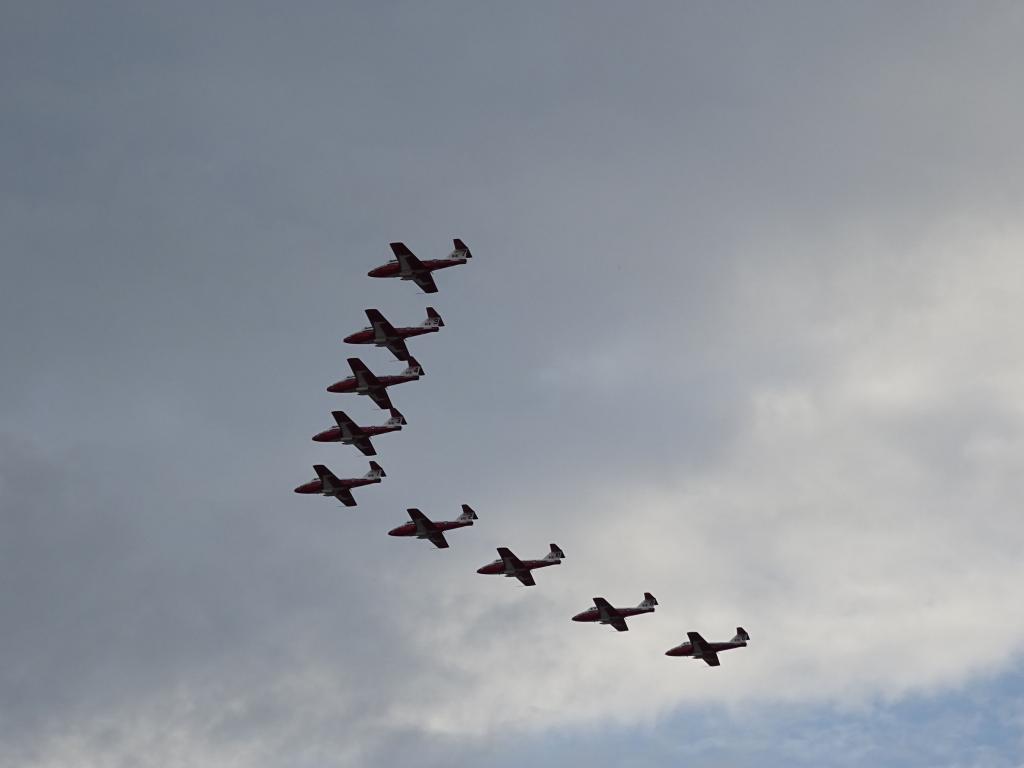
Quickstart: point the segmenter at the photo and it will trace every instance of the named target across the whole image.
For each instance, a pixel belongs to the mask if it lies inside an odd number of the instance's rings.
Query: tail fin
[[[425,375],[423,368],[415,358],[409,357],[406,368],[402,373],[402,375],[406,375],[419,377]]]
[[[549,554],[545,556],[544,560],[552,560],[559,561],[565,558],[564,552],[555,543],[551,543]]]
[[[657,599],[649,592],[644,592],[644,600],[639,604],[638,608],[652,608],[658,605]]]
[[[427,307],[426,310],[427,320],[423,323],[424,327],[444,327],[445,323],[437,311],[432,307]]]
[[[375,461],[369,461],[370,471],[363,477],[369,479],[374,479],[386,477],[386,474],[382,467]]]
[[[462,513],[458,519],[460,521],[464,521],[477,520],[478,517],[474,510],[467,504],[462,504]]]
[[[746,643],[750,638],[749,634],[741,627],[736,627],[736,635],[732,638],[731,642],[736,643]]]
[[[458,238],[453,239],[454,248],[449,257],[454,260],[464,260],[472,258],[472,253],[462,240]]]
[[[400,426],[408,424],[405,418],[396,408],[390,408],[390,417],[385,426]]]

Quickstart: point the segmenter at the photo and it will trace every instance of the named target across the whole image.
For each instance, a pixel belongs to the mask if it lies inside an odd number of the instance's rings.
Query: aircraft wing
[[[511,571],[514,576],[526,586],[531,586],[535,585],[535,581],[530,571],[521,560],[506,547],[498,547],[497,551],[507,572]]]
[[[356,506],[357,504],[352,494],[350,489],[344,487],[340,487],[334,490],[335,497],[344,505],[348,507]]]
[[[347,439],[351,439],[359,437],[362,433],[362,429],[349,417],[342,411],[332,411],[332,415],[335,419],[343,437]]]
[[[377,387],[369,389],[367,394],[379,408],[389,410],[394,408],[392,403],[385,387]]]
[[[423,535],[434,544],[435,548],[448,548],[449,545],[444,536],[442,531],[418,509],[410,508],[406,511],[416,525],[417,533]]]
[[[338,486],[340,483],[337,477],[324,465],[318,465],[312,465],[321,483],[324,490],[329,490]]]
[[[697,632],[687,632],[692,649],[697,652],[693,655],[703,659],[709,666],[719,666],[720,662],[716,653],[711,650],[710,646],[704,638]]]
[[[396,330],[378,309],[367,309],[365,312],[374,331],[375,339],[378,343],[383,342],[396,358],[403,361],[409,359],[410,355],[404,340],[398,335]]]
[[[404,272],[424,271],[425,267],[422,263],[403,242],[391,242],[390,246],[396,258],[399,262]]]
[[[628,631],[628,627],[625,622],[624,618],[620,616],[614,607],[605,599],[601,597],[595,597],[593,600],[599,612],[600,621],[611,625],[618,631]]]
[[[375,309],[366,309],[365,312],[369,320],[374,331],[376,340],[380,341],[384,338],[394,337],[396,333],[395,329],[379,310]]]
[[[524,570],[515,572],[516,577],[524,586],[535,586],[535,581],[529,570]]]
[[[436,531],[437,529],[434,523],[423,513],[418,509],[414,508],[408,508],[407,513],[416,526],[417,533],[426,533]]]
[[[498,547],[497,551],[501,559],[506,570],[523,571],[528,572],[523,562],[509,549],[505,547]]]
[[[376,451],[368,437],[357,437],[352,440],[351,444],[355,446],[359,450],[366,456],[373,456],[378,455]]]
[[[411,356],[404,339],[398,338],[389,338],[385,343],[387,348],[398,360],[405,361],[409,360]]]
[[[359,358],[349,358],[347,361],[358,384],[362,387],[367,387],[378,383],[378,379]]]
[[[418,272],[414,272],[412,276],[413,281],[426,293],[437,293],[438,289],[434,280],[430,272],[425,270]]]

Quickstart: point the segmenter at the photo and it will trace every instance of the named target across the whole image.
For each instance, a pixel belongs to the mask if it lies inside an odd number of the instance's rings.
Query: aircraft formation
[[[426,307],[426,321],[414,326],[394,326],[375,308],[364,310],[370,325],[345,337],[345,343],[385,348],[406,367],[400,374],[377,375],[358,357],[347,358],[351,375],[328,386],[327,391],[333,393],[353,393],[369,397],[380,409],[389,411],[390,417],[384,424],[360,426],[342,410],[331,411],[336,424],[312,436],[314,442],[353,445],[365,456],[376,456],[377,452],[371,438],[402,430],[407,423],[405,417],[393,406],[388,389],[401,384],[416,381],[425,375],[424,369],[408,350],[407,339],[438,332],[445,324],[436,308]],[[412,281],[426,294],[439,292],[432,273],[440,270],[466,264],[473,254],[461,239],[454,238],[452,251],[446,258],[419,260],[403,242],[389,244],[395,258],[369,271],[367,276]],[[380,464],[371,459],[367,474],[356,478],[340,478],[323,464],[313,465],[316,478],[295,488],[296,493],[321,495],[338,499],[346,507],[358,506],[352,489],[379,483],[387,476]],[[468,504],[462,504],[462,514],[454,520],[431,520],[418,508],[407,508],[409,521],[390,530],[388,536],[427,539],[438,549],[450,548],[445,533],[474,525],[479,516]],[[557,544],[551,543],[547,554],[537,559],[520,559],[508,547],[497,547],[498,558],[478,568],[477,573],[515,578],[524,586],[536,586],[533,571],[562,564],[565,554]],[[655,612],[658,602],[651,593],[645,591],[643,600],[635,607],[614,607],[605,597],[594,597],[592,606],[571,617],[574,622],[609,625],[620,633],[629,630],[625,619]],[[696,631],[687,632],[687,640],[665,652],[665,656],[688,657],[704,661],[709,666],[720,666],[718,654],[723,651],[746,646],[751,636],[741,627],[737,627],[735,636],[730,641],[708,642]]]

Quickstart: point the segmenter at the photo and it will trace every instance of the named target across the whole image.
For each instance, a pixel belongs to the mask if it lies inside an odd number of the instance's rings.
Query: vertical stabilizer
[[[423,323],[424,327],[443,327],[445,324],[438,312],[432,307],[426,307],[427,320]]]
[[[555,543],[551,543],[549,554],[545,556],[544,560],[549,560],[560,561],[565,558],[564,552]]]

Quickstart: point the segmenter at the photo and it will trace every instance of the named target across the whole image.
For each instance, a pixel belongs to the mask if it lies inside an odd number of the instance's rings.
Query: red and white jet
[[[654,612],[658,602],[651,593],[645,592],[643,601],[635,607],[621,608],[615,608],[603,597],[592,598],[595,606],[573,616],[572,620],[579,622],[598,622],[602,624],[610,624],[619,632],[628,631],[628,627],[625,621],[627,617],[635,616],[641,614]]]
[[[381,409],[394,409],[386,390],[391,386],[410,381],[415,381],[424,375],[424,371],[415,358],[410,358],[407,367],[400,375],[375,376],[359,358],[349,358],[347,361],[354,374],[327,387],[327,392],[338,393],[354,392],[358,394],[369,396]]]
[[[406,509],[411,521],[389,531],[389,536],[404,537],[414,536],[419,539],[429,539],[436,548],[448,548],[449,544],[443,535],[445,531],[471,526],[478,518],[474,510],[468,504],[462,504],[462,513],[455,521],[430,521],[419,509],[413,508]]]
[[[399,360],[406,361],[412,359],[404,339],[430,333],[437,332],[445,323],[433,307],[426,307],[427,318],[421,325],[408,327],[394,327],[377,308],[364,310],[371,325],[344,338],[344,342],[354,344],[373,344],[379,347],[385,347]]]
[[[473,255],[461,239],[453,239],[454,248],[447,258],[421,261],[401,242],[389,243],[396,259],[369,271],[368,275],[372,277],[398,277],[404,280],[412,280],[426,293],[434,293],[438,290],[431,273],[438,270],[463,264]]]
[[[364,455],[371,456],[376,455],[376,451],[370,440],[371,437],[390,432],[400,431],[407,422],[400,412],[393,408],[390,410],[391,418],[382,425],[366,426],[359,426],[342,411],[331,411],[338,425],[318,433],[312,437],[312,441],[323,442],[339,442],[343,444],[356,446]]]
[[[702,659],[710,666],[719,666],[720,662],[717,654],[722,651],[740,647],[745,647],[750,638],[747,632],[741,627],[737,627],[735,636],[728,642],[707,642],[698,632],[688,632],[688,641],[667,651],[665,655],[670,656],[687,656],[697,659]]]
[[[476,573],[488,575],[502,575],[519,579],[526,586],[532,586],[536,584],[530,571],[537,569],[560,564],[565,557],[564,553],[556,544],[551,543],[549,554],[542,559],[522,561],[507,548],[503,547],[496,548],[500,558],[478,569]]]
[[[351,492],[352,488],[379,483],[386,474],[379,464],[374,461],[369,461],[370,470],[367,474],[360,478],[340,479],[324,465],[313,465],[318,478],[293,489],[296,493],[309,494],[319,494],[336,497],[344,506],[356,506],[356,502]]]

